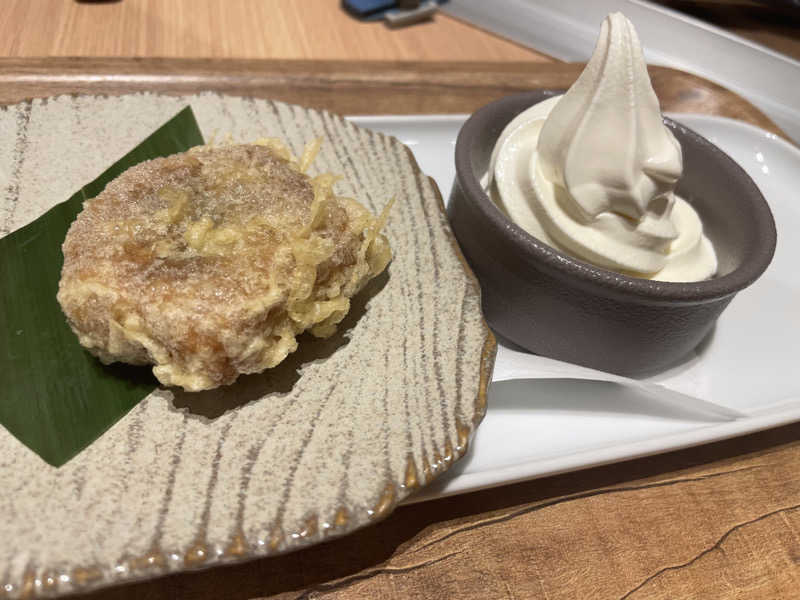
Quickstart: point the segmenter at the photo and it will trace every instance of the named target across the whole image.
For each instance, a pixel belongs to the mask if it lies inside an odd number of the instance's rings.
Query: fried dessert
[[[81,344],[106,363],[154,364],[153,372],[161,383],[196,391],[233,383],[239,374],[259,372],[278,364],[297,348],[296,336],[306,330],[319,337],[331,336],[350,308],[350,298],[386,267],[392,255],[387,241],[381,233],[387,210],[378,219],[357,201],[334,194],[335,175],[325,174],[312,178],[304,173],[320,146],[317,139],[297,161],[279,141],[266,140],[250,145],[202,146],[181,154],[144,162],[123,173],[86,205],[69,230],[63,245],[64,263],[57,298]]]

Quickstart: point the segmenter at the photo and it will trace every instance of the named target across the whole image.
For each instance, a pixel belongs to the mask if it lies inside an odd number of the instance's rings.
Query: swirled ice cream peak
[[[659,103],[651,84],[637,34],[631,22],[619,12],[605,18],[594,54],[578,79],[550,113],[542,129],[538,149],[541,172],[549,180],[568,191],[571,198],[587,216],[594,217],[604,212],[611,211],[639,220],[655,203],[671,202],[671,194],[682,172],[682,157],[680,145],[663,123]]]
[[[576,82],[563,96],[553,97],[527,109],[508,124],[495,145],[486,182],[489,193],[514,221],[540,240],[587,262],[622,273],[666,281],[697,281],[715,275],[717,264],[715,253],[692,206],[673,193],[682,172],[682,147],[663,122],[658,101],[651,84],[634,25],[618,12],[605,19],[594,54]]]

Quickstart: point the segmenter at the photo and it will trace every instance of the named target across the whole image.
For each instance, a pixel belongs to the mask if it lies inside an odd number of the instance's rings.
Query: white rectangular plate
[[[507,380],[511,373],[537,372],[537,357],[500,344],[493,383],[489,393],[489,409],[468,454],[451,470],[412,500],[430,499],[697,445],[800,420],[800,380],[795,373],[800,355],[800,272],[795,263],[800,255],[800,205],[795,201],[800,180],[800,150],[774,135],[739,121],[700,115],[672,115],[676,119],[714,142],[738,162],[754,179],[772,208],[779,234],[775,258],[760,280],[735,298],[707,340],[681,364],[646,380],[742,413],[740,418],[726,420],[709,418],[657,400],[640,389],[607,382],[525,378]],[[435,179],[447,203],[454,176],[454,145],[465,115],[352,117],[353,122],[397,137],[412,149],[423,171]]]

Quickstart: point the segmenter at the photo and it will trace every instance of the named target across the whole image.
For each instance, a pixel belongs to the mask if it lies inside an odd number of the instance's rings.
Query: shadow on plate
[[[242,375],[234,384],[200,392],[187,392],[179,388],[171,388],[174,409],[187,410],[189,414],[216,420],[225,413],[271,394],[288,394],[300,378],[300,370],[305,364],[328,359],[335,351],[349,343],[349,332],[365,313],[370,300],[385,287],[389,280],[388,269],[369,282],[360,293],[351,300],[351,307],[347,315],[339,325],[335,334],[328,338],[317,338],[308,333],[301,334],[298,338],[298,349],[277,366],[258,374]]]
[[[635,387],[607,381],[561,378],[545,378],[541,379],[522,379],[492,382],[489,393],[489,401],[492,411],[529,411],[533,410],[590,414],[606,414],[656,417],[677,420],[694,420],[702,416],[708,416],[702,409],[694,410],[687,406],[648,393]],[[678,361],[659,371],[634,378],[640,380],[659,374],[679,374],[701,360],[713,341],[715,326],[695,349]],[[505,338],[498,337],[498,342],[504,346],[519,352],[529,352]]]
[[[668,374],[678,374],[688,369],[697,362],[701,360],[712,344],[716,330],[716,323],[708,333],[695,348],[674,362],[661,369],[655,370],[631,377],[638,380],[644,380],[654,376]],[[533,354],[528,350],[502,336],[493,330],[498,343],[503,346],[515,351],[529,354]]]
[[[550,379],[520,379],[496,382],[492,383],[489,392],[489,402],[492,412],[510,411],[525,412],[536,411],[600,415],[604,414],[654,417],[673,420],[695,420],[701,417],[704,413],[687,409],[666,400],[660,402],[657,397],[632,387],[612,382],[593,380],[563,379],[552,378]]]

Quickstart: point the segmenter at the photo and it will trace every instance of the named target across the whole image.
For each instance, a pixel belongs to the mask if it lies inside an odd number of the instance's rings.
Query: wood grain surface
[[[282,557],[262,559],[239,565],[168,577],[84,596],[93,599],[173,598],[237,600],[248,598],[550,598],[699,598],[726,599],[797,598],[800,585],[800,480],[795,473],[800,462],[800,424],[796,424],[697,448],[400,508],[384,521],[348,537]],[[6,62],[1,66],[3,102],[56,93],[116,93],[138,89],[166,90],[176,84],[175,94],[222,84],[222,92],[265,95],[345,112],[441,112],[470,110],[492,98],[535,85],[566,86],[577,73],[576,67],[552,68],[546,65],[432,65],[315,63],[187,63],[121,61]],[[654,82],[666,109],[723,114],[776,130],[764,116],[739,97],[689,75],[654,68]],[[268,80],[253,79],[253,70]]]
[[[78,58],[30,59],[0,58],[0,104],[10,104],[24,99],[71,93],[120,95],[125,93],[149,91],[172,94],[188,94],[206,90],[232,95],[273,99],[346,114],[401,114],[468,113],[493,100],[512,93],[538,88],[567,88],[583,69],[581,64],[508,62],[500,64],[488,62],[457,62],[295,61],[179,59]],[[733,92],[699,77],[670,68],[654,66],[650,68],[653,84],[665,111],[713,114],[744,120],[776,133],[781,131],[764,114]]]
[[[384,60],[522,60],[536,62],[551,60],[539,53],[487,34],[443,14],[437,14],[434,19],[411,27],[393,30],[380,22],[360,22],[343,12],[340,0],[121,0],[114,2],[79,2],[72,0],[3,0],[0,4],[0,56],[19,57],[72,56],[167,57]]]
[[[122,600],[168,598],[239,600],[252,598],[299,599],[477,598],[486,599],[681,599],[686,598],[751,600],[796,598],[800,576],[800,481],[795,474],[800,455],[800,425],[793,425],[692,449],[400,508],[384,522],[345,538],[295,554],[197,573],[175,576],[86,596],[86,600]]]

